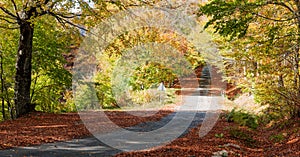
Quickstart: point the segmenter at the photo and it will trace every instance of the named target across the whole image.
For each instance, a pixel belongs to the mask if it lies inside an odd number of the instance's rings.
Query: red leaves
[[[23,146],[36,145],[40,144],[45,143],[68,140],[76,138],[79,138],[92,135],[85,127],[77,113],[55,114],[47,113],[35,112],[15,120],[9,121],[5,121],[0,123],[0,149],[4,149],[13,147],[18,146]],[[120,126],[125,127],[131,126],[147,121],[155,121],[172,112],[170,111],[159,111],[156,115],[149,117],[138,117],[128,114],[124,112],[113,111],[111,112],[106,112],[107,116],[113,121]]]
[[[190,130],[188,134],[183,137],[177,139],[165,146],[160,147],[145,151],[130,152],[126,152],[116,155],[118,157],[140,157],[149,156],[158,157],[156,156],[171,157],[176,156],[185,157],[212,156],[212,153],[217,151],[226,150],[229,154],[229,156],[245,156],[249,157],[266,156],[293,156],[298,157],[300,154],[300,140],[294,140],[300,138],[300,132],[299,134],[300,124],[292,128],[286,128],[282,130],[275,129],[273,130],[267,130],[264,128],[260,128],[256,130],[250,130],[250,131],[246,128],[240,128],[237,124],[231,123],[226,122],[224,119],[220,119],[215,126],[207,135],[202,138],[198,136],[200,127]],[[254,148],[249,147],[237,139],[231,137],[229,133],[230,128],[234,128],[232,127],[237,127],[242,130],[254,136],[255,140],[259,141],[259,145]],[[287,142],[283,141],[280,145],[275,146],[274,144],[270,142],[268,137],[273,134],[280,132],[290,132],[292,133],[291,136],[298,136],[293,138],[293,140],[287,140]],[[216,134],[220,134],[221,132],[225,135],[221,138],[214,135]],[[298,123],[296,119],[294,123]],[[295,132],[296,129],[299,132]],[[234,145],[236,147],[231,147]]]
[[[142,156],[162,156],[166,157],[170,156],[211,156],[213,152],[225,150],[229,153],[229,156],[234,156],[239,154],[241,156],[264,156],[268,155],[273,156],[279,155],[286,156],[300,156],[300,128],[299,119],[294,121],[292,127],[269,129],[263,128],[259,128],[256,130],[249,130],[244,127],[240,127],[233,123],[227,123],[224,119],[220,119],[215,126],[205,137],[201,138],[198,135],[200,126],[190,130],[188,134],[183,137],[177,139],[165,146],[157,147],[147,151],[131,152],[126,152],[116,155],[119,156]],[[44,143],[67,140],[91,135],[85,127],[76,113],[59,114],[39,113],[33,113],[29,115],[12,121],[7,121],[0,123],[0,149],[4,149],[16,146],[23,146],[36,145]],[[160,111],[156,114],[150,117],[137,117],[127,113],[118,111],[106,112],[106,115],[117,124],[123,127],[132,126],[145,121],[156,121],[172,112],[167,110],[168,111]],[[239,139],[231,137],[229,133],[230,128],[237,128],[253,137],[253,138],[260,143],[253,148],[246,145]],[[286,134],[285,140],[276,145],[270,141],[269,136],[284,133]],[[217,134],[221,134],[225,135],[221,137],[214,136]],[[232,147],[232,145],[236,145],[240,147]]]

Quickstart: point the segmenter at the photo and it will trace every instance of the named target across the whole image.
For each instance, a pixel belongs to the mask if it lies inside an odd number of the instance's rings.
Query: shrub
[[[175,101],[175,90],[171,89],[167,89],[165,92],[159,91],[156,89],[147,89],[149,90],[131,91],[128,97],[130,97],[130,101],[127,101],[127,103],[129,102],[133,103],[131,105],[147,106],[151,107],[158,107],[162,105],[174,103]]]
[[[282,123],[283,120],[286,120],[291,119],[292,116],[294,111],[295,111],[292,106],[288,106],[288,105],[283,104],[281,105],[274,105],[267,108],[263,111],[265,113],[260,117],[261,121],[263,124],[267,124],[271,126],[274,125],[279,124],[277,123]]]
[[[255,115],[251,114],[241,110],[236,111],[236,109],[233,109],[227,116],[226,118],[228,122],[235,122],[242,126],[246,126],[250,128],[255,129],[257,128],[259,124],[258,121],[259,117]]]

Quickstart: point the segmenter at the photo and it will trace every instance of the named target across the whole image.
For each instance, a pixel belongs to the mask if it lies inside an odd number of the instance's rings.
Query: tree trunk
[[[31,75],[31,71],[32,67],[31,63],[32,57],[32,49],[33,33],[34,29],[33,25],[29,22],[28,21],[24,21],[19,24],[20,26],[20,35],[18,51],[17,56],[16,70],[15,81],[15,98],[14,98],[16,109],[16,116],[17,118],[21,116],[34,110],[34,105],[33,107],[30,103],[30,97]]]
[[[0,73],[1,89],[1,95],[2,93],[1,98],[2,110],[3,120],[6,120],[5,111],[4,96],[4,86],[3,71],[3,59],[2,55],[3,57],[3,53],[0,49],[1,54],[0,55],[0,60],[1,58],[0,63],[0,71],[1,69]]]
[[[300,11],[300,1],[298,0],[296,1],[297,9],[297,18],[296,20],[298,27],[297,43],[295,59],[295,77],[299,77],[294,79],[297,80],[298,78],[298,86],[296,86],[296,88],[298,87],[297,96],[300,97],[300,77],[299,70],[300,66],[299,68],[300,60],[300,53],[299,55],[300,51],[299,52],[300,48],[300,34],[299,36],[300,30],[300,19],[299,15]]]
[[[284,82],[283,75],[281,73],[279,77],[278,75],[278,87],[284,87]]]

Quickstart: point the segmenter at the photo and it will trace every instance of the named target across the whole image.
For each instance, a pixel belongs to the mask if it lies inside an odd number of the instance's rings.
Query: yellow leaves
[[[5,6],[5,3],[0,1],[0,8]]]

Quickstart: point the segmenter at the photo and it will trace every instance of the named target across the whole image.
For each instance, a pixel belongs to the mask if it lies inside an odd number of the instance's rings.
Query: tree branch
[[[89,31],[87,29],[81,26],[77,25],[73,23],[68,20],[65,19],[59,15],[52,12],[48,12],[48,14],[56,18],[61,24],[65,26],[66,23],[77,28],[81,29],[85,31]]]
[[[44,3],[44,5],[48,4],[50,0],[45,0]]]
[[[0,20],[4,21],[10,24],[17,24],[17,22],[9,21],[8,19],[0,17]]]
[[[18,18],[19,20],[20,18],[20,17],[18,13],[18,10],[16,4],[14,0],[11,0],[11,1],[13,4],[15,12]]]
[[[279,2],[272,0],[270,1],[268,1],[264,4],[269,5],[270,4],[277,5],[281,6],[287,9],[294,14],[295,14],[295,11],[284,3],[285,2]]]
[[[15,20],[17,19],[10,16],[0,15],[0,17],[13,20]]]
[[[1,10],[8,15],[14,18],[15,19],[19,18],[11,12],[5,8],[4,7],[0,7]]]
[[[294,17],[286,19],[274,19],[260,14],[256,13],[253,14],[255,15],[262,18],[273,21],[280,22],[284,22],[292,20],[297,18],[299,17]]]
[[[69,19],[74,18],[80,16],[82,16],[82,14],[69,13],[69,15],[65,15],[60,13],[53,13],[63,18],[65,18]]]

